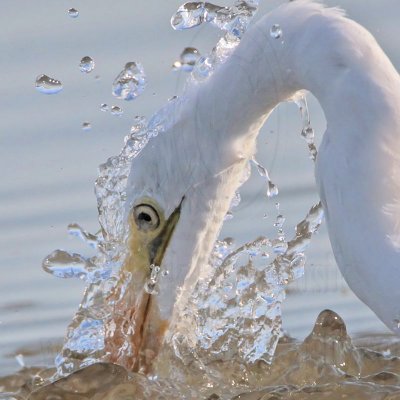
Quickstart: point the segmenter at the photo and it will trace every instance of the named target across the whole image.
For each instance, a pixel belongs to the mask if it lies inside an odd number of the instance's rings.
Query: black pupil
[[[138,216],[138,218],[137,216],[138,221],[142,221],[150,223],[152,220],[150,215],[144,212],[141,212]]]

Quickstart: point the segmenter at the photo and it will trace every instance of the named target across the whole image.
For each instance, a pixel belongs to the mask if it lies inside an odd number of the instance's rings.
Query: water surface
[[[170,98],[181,90],[185,77],[184,73],[173,73],[170,68],[185,47],[192,46],[205,53],[214,45],[218,32],[210,27],[184,32],[174,32],[168,21],[182,2],[173,0],[163,4],[157,0],[133,2],[122,0],[116,4],[92,0],[77,5],[65,0],[55,3],[49,0],[19,3],[11,0],[2,0],[0,47],[3,55],[0,59],[1,78],[0,83],[0,126],[2,183],[0,187],[0,225],[2,229],[0,240],[0,375],[16,371],[20,367],[14,355],[23,354],[26,365],[49,365],[66,327],[79,303],[83,286],[81,282],[56,280],[41,271],[42,258],[56,247],[89,254],[87,248],[66,235],[66,225],[76,221],[94,233],[98,228],[93,183],[97,175],[96,167],[109,156],[118,152],[135,115],[150,115]],[[387,331],[374,315],[350,293],[336,269],[324,228],[311,245],[309,253],[309,269],[304,280],[296,284],[289,295],[284,307],[284,327],[297,337],[303,338],[311,329],[318,313],[325,308],[332,308],[345,318],[350,333]],[[302,127],[295,105],[282,105],[263,130],[258,159],[267,166],[273,180],[280,187],[280,210],[286,217],[285,229],[289,233],[317,199],[313,181],[312,166],[299,133]],[[370,29],[395,64],[400,66],[400,53],[397,46],[399,5],[395,0],[354,2],[341,0],[326,3],[345,7],[351,16]],[[267,205],[261,187],[263,183],[255,178],[244,187],[243,200],[234,219],[227,224],[224,234],[236,237],[239,242],[273,231],[274,204]],[[127,103],[114,98],[111,93],[111,83],[126,63],[132,60],[141,61],[146,71],[149,82],[144,93],[133,102]],[[47,97],[35,89],[35,80],[41,73],[59,79],[64,84],[63,92]],[[318,135],[324,131],[324,120],[317,105],[311,100],[311,119]],[[79,69],[80,60],[88,54],[96,61],[96,68],[89,74],[82,74]],[[121,106],[125,113],[119,117],[99,111],[102,103]],[[282,1],[264,1],[260,8],[260,15]],[[71,18],[67,13],[72,4],[79,10],[78,18]],[[91,122],[92,129],[86,132],[81,129],[83,122]],[[272,215],[266,219],[259,218],[265,213]]]

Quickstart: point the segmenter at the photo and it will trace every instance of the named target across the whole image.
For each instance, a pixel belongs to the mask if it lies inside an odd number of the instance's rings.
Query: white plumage
[[[370,33],[356,23],[344,17],[340,10],[327,8],[310,1],[296,0],[271,12],[248,31],[233,54],[206,82],[189,87],[180,99],[169,104],[165,110],[165,131],[147,145],[133,163],[128,185],[128,211],[138,198],[145,196],[155,199],[168,217],[184,197],[179,221],[164,256],[162,266],[170,272],[169,277],[160,282],[159,304],[162,317],[170,319],[176,300],[177,287],[183,287],[179,301],[184,302],[199,277],[208,274],[208,258],[234,193],[239,186],[247,163],[254,153],[257,133],[275,106],[303,89],[312,92],[319,101],[326,115],[327,127],[317,160],[316,181],[327,218],[329,234],[336,260],[348,284],[360,299],[368,305],[389,328],[399,332],[400,306],[400,110],[400,84],[399,75]],[[271,38],[270,27],[279,23],[283,33],[280,39]]]

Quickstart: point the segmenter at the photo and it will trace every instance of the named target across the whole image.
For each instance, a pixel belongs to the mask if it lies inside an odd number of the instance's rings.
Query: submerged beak
[[[180,216],[182,202],[166,220],[161,214],[158,228],[151,232],[147,231],[142,232],[135,223],[134,218],[130,218],[129,254],[121,272],[121,285],[126,285],[125,291],[115,303],[111,347],[106,339],[106,349],[110,356],[110,361],[123,365],[129,369],[135,371],[148,372],[152,362],[159,352],[169,321],[161,319],[158,304],[158,278],[164,273],[161,269],[163,258]]]

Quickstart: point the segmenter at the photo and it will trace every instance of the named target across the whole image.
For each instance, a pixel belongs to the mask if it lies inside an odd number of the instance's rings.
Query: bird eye
[[[139,230],[145,231],[150,231],[154,230],[159,226],[160,222],[160,218],[156,210],[152,206],[145,204],[142,204],[135,206],[133,211],[134,215],[134,219],[137,226]]]

